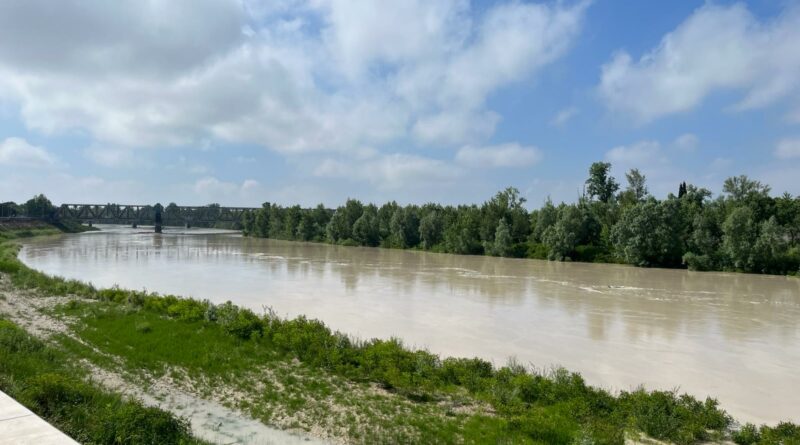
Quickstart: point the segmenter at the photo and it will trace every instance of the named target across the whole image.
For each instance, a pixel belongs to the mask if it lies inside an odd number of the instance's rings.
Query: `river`
[[[627,390],[642,384],[651,389],[679,389],[699,397],[715,396],[727,411],[742,421],[775,423],[780,420],[800,421],[800,278],[639,268],[625,266],[465,256],[248,238],[226,231],[169,229],[159,236],[145,229],[105,226],[103,231],[28,240],[19,254],[23,263],[47,273],[87,281],[104,288],[112,285],[208,299],[216,303],[228,300],[261,313],[266,306],[285,316],[305,315],[320,319],[333,328],[364,338],[397,336],[409,345],[452,356],[480,356],[502,366],[511,357],[544,370],[556,364],[581,373],[589,383],[613,390]]]

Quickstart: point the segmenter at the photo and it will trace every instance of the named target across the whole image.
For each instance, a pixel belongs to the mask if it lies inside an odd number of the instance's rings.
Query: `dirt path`
[[[250,444],[254,445],[285,444],[289,445],[300,444],[314,445],[327,443],[320,439],[288,432],[267,426],[243,413],[226,407],[215,401],[207,400],[173,385],[167,379],[158,379],[145,387],[133,384],[120,373],[113,370],[101,368],[83,359],[81,363],[90,373],[92,381],[99,383],[110,390],[139,400],[146,405],[158,407],[189,420],[194,435],[205,440],[220,444]],[[54,334],[64,334],[85,345],[83,341],[74,335],[66,322],[47,315],[45,310],[77,298],[40,296],[37,292],[20,290],[13,287],[8,276],[0,272],[0,315],[9,319],[39,339],[52,343],[50,339]]]

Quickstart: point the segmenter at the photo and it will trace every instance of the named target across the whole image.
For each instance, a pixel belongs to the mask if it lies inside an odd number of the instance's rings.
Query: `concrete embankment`
[[[75,441],[36,415],[0,390],[0,445],[27,445],[79,445]]]

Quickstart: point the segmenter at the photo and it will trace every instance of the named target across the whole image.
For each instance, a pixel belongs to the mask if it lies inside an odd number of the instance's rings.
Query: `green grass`
[[[646,435],[682,445],[729,437],[732,420],[711,398],[703,401],[676,392],[639,390],[615,394],[587,385],[579,374],[560,369],[545,373],[534,373],[513,362],[499,369],[478,358],[442,358],[429,352],[409,350],[398,339],[361,341],[331,330],[321,322],[300,317],[288,320],[269,314],[259,315],[231,304],[214,305],[208,302],[114,288],[99,290],[79,282],[56,279],[29,269],[16,260],[14,247],[0,243],[0,259],[11,265],[8,271],[16,285],[58,295],[73,294],[96,300],[88,303],[74,301],[57,309],[57,314],[77,320],[73,329],[91,348],[65,337],[60,338],[63,352],[73,357],[86,358],[102,366],[118,366],[107,357],[118,357],[128,374],[144,378],[168,375],[197,385],[208,396],[219,388],[230,388],[244,395],[229,402],[269,424],[307,428],[318,425],[331,434],[358,443],[463,443],[622,444],[627,433]],[[747,427],[732,437],[740,444],[796,444],[800,434],[796,425],[782,424],[775,427]]]
[[[99,389],[94,385],[86,384],[84,370],[72,364],[72,357],[63,351],[46,345],[10,322],[0,319],[0,389],[81,443],[86,444],[196,444],[203,443],[190,437],[188,423],[159,409],[145,407],[139,403]]]

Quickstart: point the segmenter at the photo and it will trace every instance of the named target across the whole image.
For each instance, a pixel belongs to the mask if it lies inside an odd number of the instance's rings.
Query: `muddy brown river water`
[[[407,344],[452,356],[478,356],[502,365],[511,357],[542,369],[558,365],[582,373],[589,383],[613,390],[630,389],[640,384],[652,389],[679,389],[699,397],[714,396],[738,420],[774,423],[780,420],[800,421],[800,278],[637,268],[627,266],[553,262],[440,254],[383,249],[349,247],[248,238],[225,231],[169,229],[161,236],[139,229],[110,226],[99,232],[35,239],[26,243],[19,257],[28,265],[48,273],[88,281],[102,287],[114,285],[208,299],[217,303],[229,300],[260,312],[268,305],[281,315],[317,317],[333,328],[364,338],[397,336]]]

